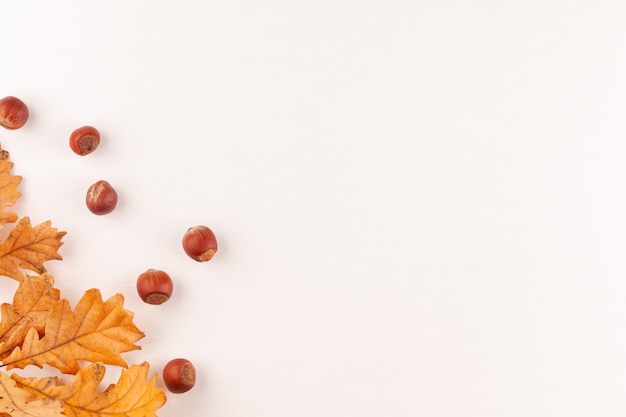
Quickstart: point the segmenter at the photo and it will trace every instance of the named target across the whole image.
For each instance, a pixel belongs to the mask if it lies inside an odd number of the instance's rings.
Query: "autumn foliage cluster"
[[[153,417],[166,400],[164,392],[156,386],[156,375],[149,377],[149,364],[128,365],[120,354],[140,348],[135,343],[145,335],[133,323],[133,313],[123,307],[124,297],[119,293],[104,301],[98,289],[87,290],[73,309],[54,286],[54,279],[45,269],[44,263],[50,260],[61,260],[58,251],[65,233],[52,227],[49,221],[32,227],[28,217],[19,218],[17,214],[6,209],[14,205],[21,195],[18,188],[22,178],[11,174],[12,164],[6,151],[0,149],[0,227],[12,227],[5,240],[0,243],[0,275],[16,280],[19,284],[12,301],[1,305],[0,340],[0,417],[51,417],[58,416],[81,417]],[[41,378],[20,376],[18,370],[30,365],[41,368],[45,365],[57,369],[60,373],[69,375],[68,381],[62,384],[57,376]],[[118,382],[103,390],[99,386],[105,374],[107,364],[123,367]]]

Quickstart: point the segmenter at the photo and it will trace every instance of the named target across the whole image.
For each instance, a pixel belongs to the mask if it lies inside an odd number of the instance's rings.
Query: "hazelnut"
[[[7,129],[12,130],[20,128],[25,124],[29,116],[29,111],[27,106],[18,98],[11,96],[7,96],[7,97],[0,99],[0,125]]]
[[[189,391],[195,385],[196,377],[196,372],[194,366],[188,359],[178,358],[170,361],[166,364],[163,370],[163,377],[164,383],[169,391],[173,393],[183,393]]]
[[[98,130],[91,126],[83,126],[71,132],[70,139],[70,148],[77,154],[83,156],[93,152],[98,146],[100,142],[100,134]]]
[[[200,225],[188,229],[183,237],[182,243],[185,253],[193,259],[199,262],[203,262],[211,260],[217,250],[217,243],[215,235],[209,227]]]
[[[160,305],[169,299],[173,291],[173,283],[171,277],[163,271],[154,269],[148,269],[148,270],[139,275],[137,281],[137,290],[139,295],[144,302],[154,305]]]
[[[89,187],[86,197],[86,205],[91,212],[97,215],[103,215],[112,212],[116,207],[118,200],[117,194],[114,188],[106,181],[100,180]]]

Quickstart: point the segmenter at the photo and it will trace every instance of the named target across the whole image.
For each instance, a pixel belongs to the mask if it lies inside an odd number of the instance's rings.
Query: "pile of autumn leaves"
[[[118,293],[104,302],[98,289],[87,290],[72,311],[67,300],[60,297],[60,291],[54,287],[53,277],[45,271],[44,262],[61,258],[58,251],[65,233],[52,228],[49,221],[33,227],[28,217],[19,219],[16,213],[3,210],[14,205],[21,195],[18,189],[22,177],[11,175],[12,164],[6,151],[0,149],[0,226],[15,223],[4,242],[0,242],[0,274],[18,281],[19,285],[11,304],[1,304],[0,339],[0,367],[7,371],[16,368],[21,369],[29,365],[54,367],[64,374],[74,375],[68,383],[61,384],[57,377],[38,378],[22,377],[15,373],[0,372],[0,417],[43,417],[66,416],[153,417],[166,400],[164,392],[155,386],[156,375],[148,381],[149,363],[128,366],[120,354],[140,348],[134,344],[145,335],[133,324],[133,313],[123,308],[123,296]],[[102,391],[98,387],[104,376],[106,364],[123,367],[119,381]],[[23,272],[32,270],[36,275]],[[89,363],[82,367],[78,363]]]

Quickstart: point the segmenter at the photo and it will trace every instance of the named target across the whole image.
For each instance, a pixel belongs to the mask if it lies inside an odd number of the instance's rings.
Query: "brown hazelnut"
[[[182,243],[185,253],[193,259],[199,262],[205,262],[212,259],[217,250],[217,243],[216,238],[212,230],[206,226],[200,225],[188,229],[183,237]]]
[[[112,212],[116,207],[118,200],[118,196],[114,188],[106,181],[100,180],[89,187],[86,197],[86,205],[91,212],[97,215],[103,215]]]
[[[195,385],[196,377],[196,372],[194,366],[188,359],[178,358],[170,361],[166,364],[163,370],[163,381],[169,391],[173,393],[183,393],[189,391]]]
[[[169,299],[173,291],[173,283],[171,277],[163,271],[154,269],[148,269],[148,270],[139,275],[136,283],[138,293],[141,299],[148,304],[159,305],[163,303]]]
[[[17,98],[12,96],[8,96],[0,99],[0,125],[7,129],[12,130],[20,128],[25,124],[29,116],[29,112],[28,108],[24,102]]]
[[[89,126],[83,126],[71,132],[70,139],[70,148],[77,154],[83,156],[93,152],[98,146],[100,142],[100,133],[95,127]]]

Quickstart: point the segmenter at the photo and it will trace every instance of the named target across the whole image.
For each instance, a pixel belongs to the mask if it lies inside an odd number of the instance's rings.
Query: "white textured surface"
[[[86,288],[99,287],[105,297],[121,291],[146,336],[142,350],[125,356],[132,363],[148,360],[156,372],[172,357],[187,356],[198,367],[198,385],[186,395],[170,395],[161,417],[402,417],[623,416],[626,412],[626,124],[626,3],[618,1],[243,1],[59,1],[5,2],[0,17],[0,96],[17,95],[29,104],[33,118],[21,131],[0,131],[1,145],[11,152],[15,173],[24,176],[17,212],[67,231],[62,262],[48,263],[62,294],[74,303]],[[149,267],[167,270],[175,280],[175,296],[161,307],[145,306],[135,294],[135,277]],[[212,262],[198,265],[183,254],[179,241],[187,226],[208,224],[218,236],[220,249]],[[118,190],[121,204],[113,214],[96,218],[82,203],[87,187],[98,179],[108,179]],[[67,144],[69,132],[84,123],[101,129],[102,147],[87,157],[74,156]],[[8,301],[15,283],[1,280],[2,301]]]

